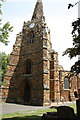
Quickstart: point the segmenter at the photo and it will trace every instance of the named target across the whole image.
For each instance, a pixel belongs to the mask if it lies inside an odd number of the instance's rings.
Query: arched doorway
[[[24,101],[26,104],[30,104],[31,96],[31,88],[29,84],[27,83],[25,87],[24,96]]]

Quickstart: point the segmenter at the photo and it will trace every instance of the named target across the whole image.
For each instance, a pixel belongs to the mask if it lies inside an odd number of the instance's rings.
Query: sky
[[[51,37],[52,47],[57,53],[58,51],[58,60],[60,65],[62,65],[65,70],[70,70],[70,68],[75,62],[79,58],[73,58],[71,61],[70,58],[69,59],[68,55],[64,56],[62,56],[63,52],[68,48],[72,47],[72,37],[71,33],[72,29],[71,24],[73,21],[77,19],[79,14],[78,14],[80,9],[79,9],[78,5],[68,10],[68,4],[70,3],[75,4],[76,2],[76,0],[42,0],[43,2],[44,13],[46,20],[47,25],[49,28],[51,32]],[[23,30],[22,29],[24,21],[30,21],[34,10],[35,5],[37,0],[7,0],[7,2],[3,3],[2,10],[3,13],[2,18],[2,22],[3,24],[7,22],[8,21],[10,22],[11,26],[14,26],[13,31],[10,35],[8,40],[10,41],[8,46],[3,45],[5,44],[0,43],[0,52],[7,52],[5,53],[10,54],[13,48],[13,46],[16,40],[16,34]]]

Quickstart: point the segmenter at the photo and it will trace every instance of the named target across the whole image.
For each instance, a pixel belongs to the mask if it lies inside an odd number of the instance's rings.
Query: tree
[[[3,44],[8,45],[8,43],[9,41],[8,42],[9,32],[10,32],[14,31],[12,30],[13,28],[14,27],[9,25],[11,24],[8,22],[4,24],[3,27],[0,27],[0,42],[5,43]],[[2,2],[6,1],[4,0],[0,0],[0,15],[2,15],[2,9],[1,11],[2,3]],[[2,20],[0,17],[0,26],[2,23],[1,24]]]
[[[69,10],[72,6],[73,7],[79,3],[80,1],[79,1],[74,4],[74,5],[70,3],[69,5],[68,3],[68,8]]]
[[[1,52],[3,53],[0,53],[0,63],[1,63],[0,67],[1,65],[0,70],[0,76],[2,82],[3,80],[4,74],[5,74],[7,69],[7,65],[9,62],[10,55],[8,53],[8,56],[5,52]]]
[[[8,45],[9,40],[8,42],[9,33],[13,31],[12,28],[13,30],[13,26],[10,26],[10,23],[8,22],[3,25],[3,27],[1,27],[2,21],[1,17],[0,20],[0,42],[6,44],[4,45]],[[5,74],[8,61],[9,55],[7,57],[5,53],[0,53],[0,87],[2,83],[3,84],[5,83],[3,82],[2,82],[4,74]],[[6,1],[4,0],[0,0],[0,15],[2,15],[2,9],[1,11],[2,3]]]
[[[72,33],[73,41],[73,47],[71,48],[69,48],[64,51],[63,56],[68,54],[71,60],[73,57],[79,56],[77,55],[80,55],[80,19],[79,17],[76,21],[72,22],[72,25],[73,29],[71,35]],[[71,68],[71,71],[77,74],[79,74],[80,72],[80,60],[79,60],[76,62],[75,63]],[[75,4],[75,5],[69,4],[68,9],[71,7],[75,6],[76,5],[80,2],[80,1],[76,3]]]

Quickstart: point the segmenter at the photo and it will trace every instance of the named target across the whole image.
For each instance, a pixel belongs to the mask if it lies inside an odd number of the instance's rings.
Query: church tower
[[[6,83],[6,89],[4,89],[4,93],[6,97],[6,101],[8,102],[12,102],[25,104],[34,105],[49,105],[50,103],[50,81],[49,83],[50,75],[50,59],[49,50],[50,50],[52,45],[50,39],[50,31],[48,28],[46,23],[45,22],[45,18],[43,12],[43,5],[41,0],[37,0],[37,1],[33,14],[31,21],[25,22],[24,23],[22,31],[18,34],[17,35],[15,44],[14,44],[12,53],[10,55],[10,61],[7,67],[7,71],[5,75],[4,80]]]
[[[37,1],[32,17],[31,21],[25,22],[24,23],[22,31],[18,34],[17,33],[16,41],[13,47],[13,50],[10,55],[10,61],[8,65],[7,66],[7,71],[4,77],[5,86],[2,86],[2,97],[4,101],[8,102],[24,104],[31,105],[50,105],[51,102],[67,101],[71,100],[70,101],[76,100],[75,99],[74,93],[78,94],[77,80],[77,76],[70,77],[72,73],[69,71],[65,71],[61,65],[59,65],[58,58],[58,53],[54,50],[52,49],[52,45],[50,39],[50,31],[45,21],[45,17],[43,11],[43,7],[42,0],[37,0]]]

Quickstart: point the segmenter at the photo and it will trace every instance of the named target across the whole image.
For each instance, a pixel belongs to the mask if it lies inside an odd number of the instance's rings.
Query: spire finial
[[[42,0],[37,0],[37,2],[33,13],[32,20],[41,18],[43,15],[43,7]]]

